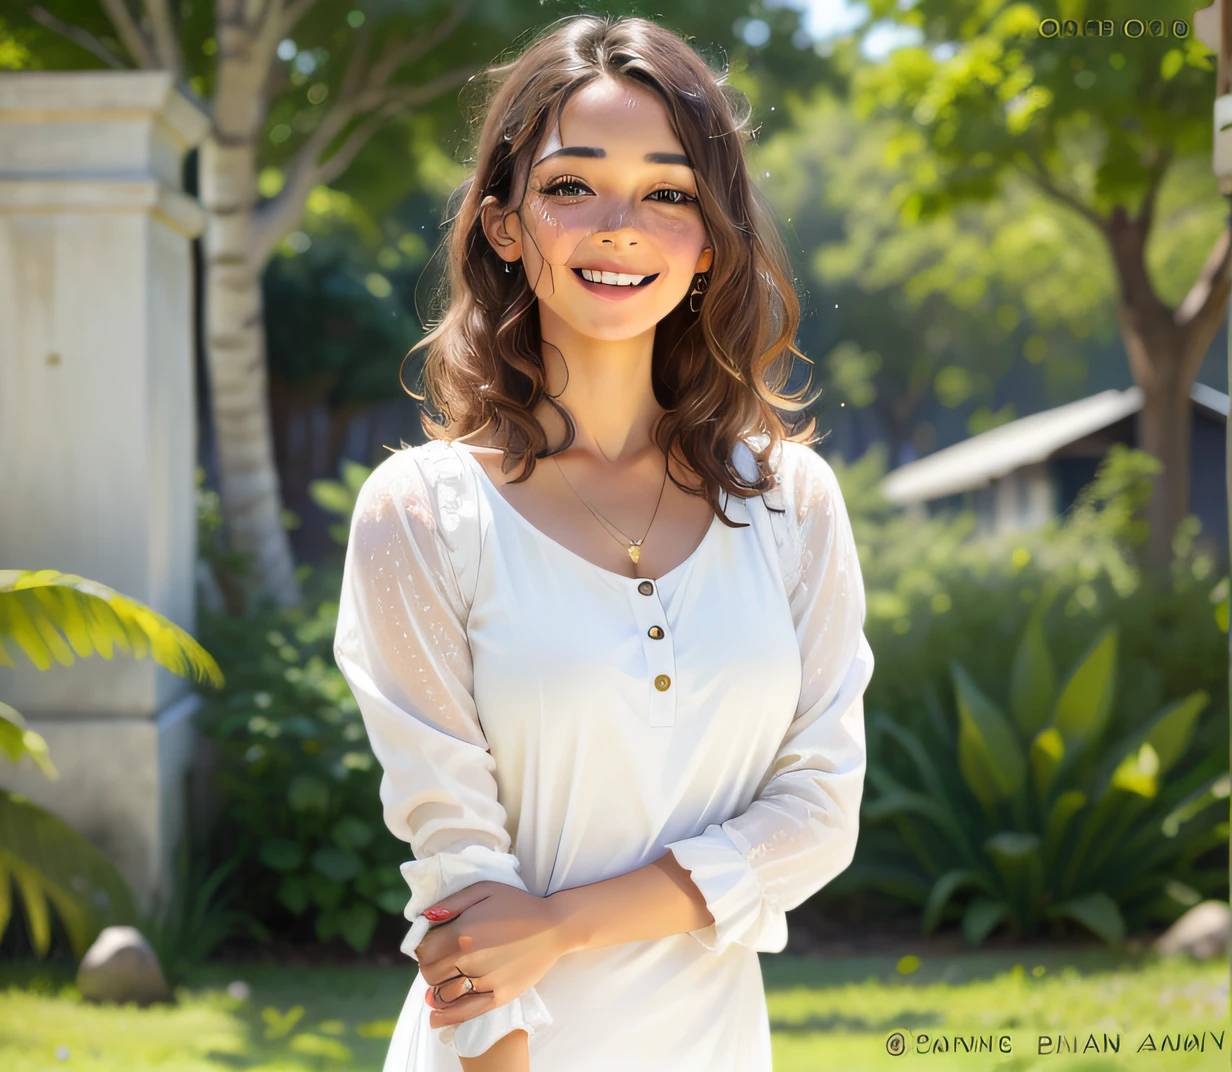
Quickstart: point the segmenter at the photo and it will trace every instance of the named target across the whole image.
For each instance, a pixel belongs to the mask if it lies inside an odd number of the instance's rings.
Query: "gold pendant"
[[[630,557],[635,564],[639,561],[641,548],[640,547],[640,543],[631,544],[627,549]]]

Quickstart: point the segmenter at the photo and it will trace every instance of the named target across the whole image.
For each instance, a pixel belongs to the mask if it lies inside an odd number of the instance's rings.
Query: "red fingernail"
[[[451,910],[433,907],[424,912],[425,917],[431,921],[440,921],[446,919],[452,914]]]

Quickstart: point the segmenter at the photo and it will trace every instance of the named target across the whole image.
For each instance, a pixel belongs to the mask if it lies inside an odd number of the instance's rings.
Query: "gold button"
[[[648,596],[653,594],[654,588],[652,582],[645,580],[638,585],[638,591],[642,594]]]
[[[654,680],[655,687],[660,691],[665,691],[670,687],[671,679],[666,675],[658,675]]]
[[[647,630],[649,637],[653,639],[662,639],[665,634],[663,629],[656,625]]]

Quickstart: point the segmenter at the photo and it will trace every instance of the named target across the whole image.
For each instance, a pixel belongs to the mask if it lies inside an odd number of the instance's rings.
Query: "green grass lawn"
[[[1098,949],[1071,953],[987,952],[925,958],[918,966],[889,957],[817,957],[763,956],[777,1072],[1027,1069],[1091,1072],[1228,1069],[1232,1040],[1228,1024],[1228,969],[1222,960],[1206,964],[1113,956]],[[353,1069],[380,1070],[388,1038],[412,977],[411,968],[287,968],[210,965],[196,973],[173,1008],[97,1007],[80,1002],[68,972],[44,967],[0,965],[0,1069],[6,1072],[88,1069],[103,1072],[140,1072],[144,1070],[282,1072]],[[1059,1034],[1079,1053],[1039,1054],[1041,1034],[1057,1049]],[[1092,1053],[1089,1035],[1102,1047],[1119,1033],[1120,1053]],[[887,1039],[902,1030],[906,1052],[896,1057],[887,1052]],[[227,986],[237,979],[248,984],[248,998],[228,995]],[[1181,1052],[1163,1051],[1165,1037],[1180,1041]],[[955,1045],[955,1036],[973,1039],[970,1053]],[[1139,1050],[1148,1033],[1159,1050]],[[1003,1035],[1012,1052],[999,1052]]]

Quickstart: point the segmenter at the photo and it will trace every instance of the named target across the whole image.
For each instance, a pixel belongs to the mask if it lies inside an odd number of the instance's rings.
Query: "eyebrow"
[[[548,160],[558,156],[569,156],[595,159],[606,158],[606,152],[602,147],[584,146],[565,146],[545,156],[535,163],[536,167]],[[671,164],[692,167],[686,154],[672,152],[651,152],[644,155],[644,160],[649,163]]]

